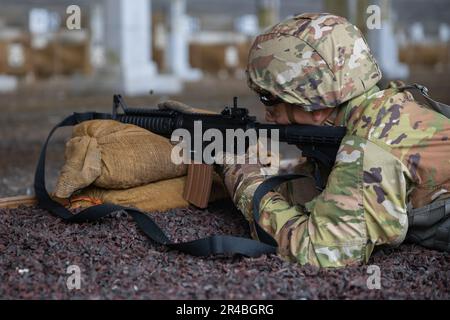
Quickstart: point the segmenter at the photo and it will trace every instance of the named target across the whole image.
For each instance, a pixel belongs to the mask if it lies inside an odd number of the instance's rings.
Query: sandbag
[[[134,125],[121,123],[113,120],[90,120],[74,126],[72,138],[67,142],[65,152],[65,163],[60,172],[54,193],[57,198],[68,198],[76,191],[91,185],[97,187],[109,189],[126,189],[147,184],[158,181],[183,176],[187,171],[187,165],[177,165],[172,162],[170,157],[173,146],[168,139]]]
[[[68,201],[65,202],[66,206],[72,209],[77,208],[82,208],[104,203],[110,203],[137,208],[143,211],[150,212],[163,212],[171,209],[188,207],[189,203],[183,199],[183,192],[186,179],[186,176],[180,177],[156,182],[124,190],[110,190],[92,186],[86,188],[72,195]],[[213,180],[210,202],[223,199],[229,197],[221,179],[218,175],[214,175]]]

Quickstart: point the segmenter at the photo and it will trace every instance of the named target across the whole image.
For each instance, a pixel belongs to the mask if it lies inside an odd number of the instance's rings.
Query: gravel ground
[[[53,299],[63,298],[74,299],[293,299],[324,299],[328,298],[347,299],[450,299],[449,255],[405,244],[395,249],[383,249],[373,254],[370,263],[379,266],[381,274],[381,290],[368,290],[366,282],[369,276],[367,266],[355,266],[338,270],[320,270],[285,262],[276,256],[265,256],[255,259],[236,257],[222,257],[198,258],[185,255],[150,243],[127,216],[112,217],[95,224],[66,224],[37,208],[21,208],[12,210],[0,210],[0,299],[18,298]],[[40,148],[50,129],[64,117],[74,111],[96,110],[102,112],[110,112],[112,95],[78,95],[58,86],[59,81],[47,87],[11,95],[0,95],[3,113],[0,122],[0,197],[32,193],[33,176]],[[174,241],[188,240],[213,234],[248,235],[245,220],[233,208],[232,203],[219,203],[205,211],[192,208],[151,214]],[[199,85],[190,85],[182,95],[171,97],[199,107],[207,106],[217,111],[230,102],[233,95],[240,96],[240,103],[261,119],[262,110],[256,97],[246,89],[245,82],[235,81],[227,82],[208,81]],[[450,92],[448,88],[449,74],[428,73],[417,73],[411,82],[420,82],[429,86],[434,98],[450,103]],[[62,162],[64,141],[71,133],[67,130],[56,136],[49,147],[47,162],[47,180],[51,190]],[[68,265],[79,265],[82,277],[81,289],[69,291],[66,286]],[[126,98],[131,106],[154,105],[158,97]]]
[[[380,267],[381,289],[368,290],[367,283],[369,275],[367,265],[359,265],[342,269],[328,270],[286,262],[274,255],[255,258],[213,256],[206,258],[193,257],[152,244],[135,226],[133,221],[125,215],[117,214],[92,224],[67,224],[40,209],[23,207],[18,209],[0,210],[0,276],[0,298],[5,299],[237,299],[450,299],[450,255],[410,245],[403,245],[399,248],[378,250],[371,259],[370,264]],[[245,221],[229,202],[218,202],[207,210],[198,210],[191,208],[151,214],[173,240],[184,241],[215,234],[248,235]],[[78,265],[81,271],[81,289],[69,290],[65,284],[69,276],[66,272],[69,265]]]

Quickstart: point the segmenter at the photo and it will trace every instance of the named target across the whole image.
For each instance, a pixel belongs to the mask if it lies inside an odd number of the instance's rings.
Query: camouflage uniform
[[[294,203],[278,192],[271,192],[262,199],[260,225],[278,241],[280,256],[303,264],[311,264],[326,267],[338,267],[359,262],[367,262],[375,246],[387,244],[396,245],[404,241],[408,229],[407,206],[419,207],[438,199],[449,196],[450,184],[450,122],[447,118],[416,102],[409,92],[400,90],[393,86],[381,92],[375,84],[381,79],[381,73],[358,29],[343,18],[327,14],[304,14],[282,22],[256,38],[249,55],[248,76],[250,88],[258,92],[269,92],[289,103],[298,105],[309,111],[339,106],[333,125],[347,127],[347,134],[342,141],[334,166],[329,176],[325,190],[305,204]],[[256,188],[265,178],[258,165],[224,165],[223,170],[226,185],[235,203],[252,225],[252,199]]]

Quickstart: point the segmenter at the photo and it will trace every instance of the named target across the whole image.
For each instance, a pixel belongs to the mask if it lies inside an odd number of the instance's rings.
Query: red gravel
[[[368,277],[367,266],[355,266],[337,270],[321,270],[311,267],[302,267],[282,260],[276,256],[265,256],[255,259],[238,257],[230,258],[219,257],[197,258],[153,245],[136,227],[131,219],[125,216],[110,217],[94,224],[67,224],[38,208],[21,208],[12,210],[0,210],[0,299],[58,299],[259,299],[324,299],[328,298],[347,299],[450,299],[450,255],[406,244],[396,249],[384,249],[375,253],[369,263],[379,265],[381,272],[381,290],[368,290],[366,283]],[[65,116],[75,111],[95,110],[110,113],[111,96],[74,95],[70,88],[62,89],[53,85],[46,89],[1,96],[3,113],[0,121],[0,197],[32,193],[34,171],[40,149],[50,129]],[[173,240],[187,240],[214,234],[248,235],[246,222],[230,203],[220,203],[206,211],[192,209],[176,210],[165,213],[151,213],[154,218]],[[230,102],[233,95],[240,96],[240,104],[249,108],[252,115],[262,116],[262,109],[256,96],[247,89],[244,81],[207,82],[191,85],[181,96],[169,97],[195,106],[210,107],[217,111]],[[434,98],[449,103],[450,97],[447,87],[450,72],[438,74],[426,70],[421,73],[414,73],[410,82],[419,82],[428,86]],[[64,141],[70,134],[70,129],[65,129],[53,139],[48,151],[47,176],[48,185],[54,185],[58,169],[62,163]],[[68,265],[80,266],[82,276],[81,289],[69,291],[66,286]],[[126,98],[132,106],[154,105],[158,97]]]
[[[278,256],[264,256],[257,258],[229,257],[218,257],[200,258],[187,255],[152,244],[135,226],[132,219],[120,213],[96,223],[68,224],[37,208],[23,208],[0,211],[0,295],[2,299],[166,299],[382,299],[450,299],[450,255],[410,245],[404,245],[394,249],[384,249],[375,253],[369,263],[379,265],[381,272],[381,290],[369,290],[366,284],[368,276],[367,267],[363,265],[334,270],[322,270],[310,266],[302,267],[296,264],[283,261]],[[228,234],[248,236],[246,222],[230,203],[222,202],[214,205],[207,210],[183,209],[151,214],[172,239],[179,241],[193,239],[213,234]],[[66,286],[68,266],[75,264],[81,268],[81,289],[69,291]]]

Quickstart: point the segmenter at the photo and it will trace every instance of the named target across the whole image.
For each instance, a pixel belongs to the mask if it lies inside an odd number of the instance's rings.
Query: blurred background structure
[[[49,79],[62,78],[75,90],[120,90],[129,95],[147,94],[151,89],[156,93],[179,93],[186,81],[199,81],[207,76],[243,79],[247,53],[253,37],[264,28],[296,13],[326,11],[345,16],[360,27],[366,36],[387,78],[407,78],[410,74],[410,68],[418,66],[441,69],[449,63],[450,13],[450,4],[444,0],[419,1],[415,0],[246,0],[221,1],[217,0],[79,0],[75,1],[57,0],[0,0],[0,91],[14,91],[20,86],[32,85]]]
[[[168,98],[177,99],[196,106],[218,110],[231,102],[233,96],[239,96],[242,105],[249,108],[251,113],[262,119],[263,111],[256,96],[246,87],[245,70],[248,51],[254,37],[263,29],[297,13],[326,11],[347,17],[363,31],[383,71],[385,85],[387,80],[400,78],[408,82],[417,82],[428,86],[433,98],[450,104],[450,1],[444,0],[167,0],[0,0],[0,106],[2,113],[0,120],[0,195],[12,195],[32,192],[32,176],[40,146],[51,127],[72,111],[90,110],[109,111],[113,93],[122,92],[130,105],[154,105],[158,100]],[[54,154],[55,161],[62,158],[62,152]],[[64,139],[56,139],[62,150]]]
[[[245,71],[248,51],[254,37],[263,29],[297,13],[326,11],[347,17],[362,30],[383,71],[383,87],[390,78],[397,78],[426,85],[434,99],[450,104],[450,0],[0,0],[0,198],[33,194],[34,173],[41,148],[50,130],[63,119],[74,112],[94,111],[111,112],[113,93],[122,93],[128,106],[153,107],[161,100],[171,98],[200,108],[218,111],[231,104],[234,96],[239,96],[239,105],[247,108],[260,121],[264,121],[264,109],[257,96],[246,86]],[[382,290],[368,290],[380,272],[360,265],[326,271],[292,264],[273,255],[249,259],[219,257],[205,259],[171,252],[148,241],[129,219],[122,216],[93,224],[65,224],[35,207],[0,211],[0,299],[12,299],[294,299],[449,299],[450,275],[449,271],[450,255],[409,245],[382,249],[371,258],[370,265],[380,267]],[[246,220],[229,205],[220,203],[205,210],[183,209],[151,215],[173,242],[183,241],[215,234],[248,236]],[[52,192],[64,160],[64,147],[73,128],[62,128],[53,136],[47,152],[46,167],[47,189]],[[296,147],[280,145],[281,156],[286,159],[296,158],[301,154]],[[81,290],[74,290],[68,286],[78,272],[68,268],[81,266]]]

